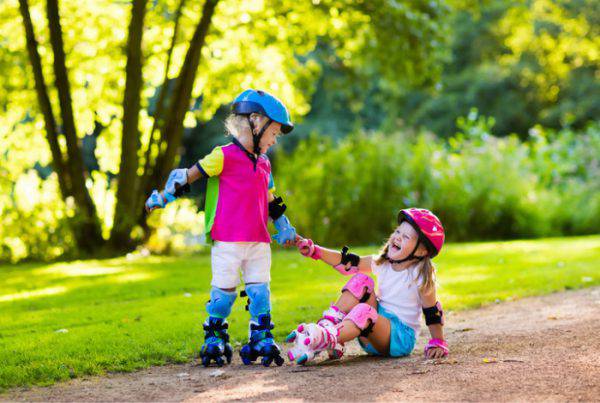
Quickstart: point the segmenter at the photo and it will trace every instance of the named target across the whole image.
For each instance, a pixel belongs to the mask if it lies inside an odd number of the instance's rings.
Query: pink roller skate
[[[336,340],[339,333],[338,326],[343,320],[347,315],[336,306],[332,304],[329,309],[328,309],[323,312],[323,317],[316,323],[328,330],[332,334],[336,334]],[[327,350],[328,355],[330,359],[339,359],[344,355],[345,348],[344,344],[338,342]]]
[[[293,342],[294,346],[288,351],[288,358],[298,364],[303,365],[312,360],[323,351],[334,350],[340,350],[337,346],[337,331],[334,333],[330,332],[327,328],[321,325],[313,323],[308,324],[301,324],[286,337],[286,342]]]

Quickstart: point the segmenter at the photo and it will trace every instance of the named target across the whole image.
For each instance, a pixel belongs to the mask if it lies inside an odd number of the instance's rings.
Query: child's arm
[[[179,197],[185,192],[190,192],[190,184],[201,178],[203,176],[196,163],[195,165],[188,169],[176,169],[171,171],[164,190],[160,191],[154,190],[146,202],[145,206],[148,213],[158,208],[164,208],[169,203]]]
[[[288,218],[284,214],[287,208],[281,197],[274,197],[275,188],[272,173],[269,178],[268,205],[269,216],[278,232],[272,236],[279,244],[288,247],[295,244],[297,236],[295,228],[291,224]]]
[[[301,254],[307,257],[310,257],[316,260],[320,260],[332,266],[341,273],[345,275],[350,275],[358,272],[367,273],[371,273],[371,268],[372,256],[359,256],[352,253],[348,253],[348,248],[344,247],[341,252],[321,247],[313,243],[312,240],[303,238],[298,236],[296,244]]]
[[[150,212],[155,209],[159,208],[163,208],[169,203],[173,201],[185,192],[189,192],[190,188],[190,184],[204,176],[209,177],[218,175],[222,172],[224,160],[224,156],[221,147],[215,147],[208,155],[189,168],[175,169],[170,173],[164,190],[160,192],[155,189],[145,203],[146,212]]]
[[[426,323],[431,334],[431,338],[425,348],[425,354],[426,358],[441,358],[447,356],[449,352],[448,346],[444,338],[443,326],[444,322],[443,313],[441,305],[437,300],[435,287],[432,287],[430,291],[424,293],[420,292],[420,296],[422,301],[423,311],[426,319]]]

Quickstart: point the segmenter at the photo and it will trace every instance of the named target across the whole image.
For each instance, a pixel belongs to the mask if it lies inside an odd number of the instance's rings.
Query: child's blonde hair
[[[418,275],[416,280],[423,279],[420,288],[419,286],[419,291],[425,294],[431,292],[435,287],[435,268],[430,257],[426,255],[418,264]],[[383,246],[380,251],[380,256],[374,261],[378,266],[388,260],[389,243],[389,239]]]
[[[242,115],[231,113],[226,119],[224,123],[226,131],[226,135],[231,135],[237,138],[241,137],[245,134],[252,134],[247,115]],[[255,126],[260,125],[265,118],[263,115],[256,113],[252,113],[249,118],[252,119]]]

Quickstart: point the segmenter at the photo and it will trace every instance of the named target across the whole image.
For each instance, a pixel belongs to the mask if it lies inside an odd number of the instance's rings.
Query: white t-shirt
[[[372,271],[377,277],[378,281],[378,285],[376,293],[378,299],[378,303],[386,310],[394,314],[404,323],[410,327],[415,331],[415,335],[419,335],[420,325],[420,318],[422,310],[422,302],[418,290],[422,282],[422,278],[418,278],[418,263],[406,269],[399,271],[395,271],[389,261],[385,261],[381,265],[377,265],[375,261],[379,256],[374,254],[371,266]]]

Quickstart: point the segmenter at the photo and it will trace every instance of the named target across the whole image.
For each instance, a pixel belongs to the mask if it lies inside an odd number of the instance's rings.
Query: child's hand
[[[147,213],[149,213],[154,210],[158,208],[164,208],[167,202],[165,198],[156,190],[153,190],[152,194],[148,198],[145,203],[145,208]]]
[[[301,254],[305,256],[308,252],[308,248],[305,243],[306,239],[299,235],[297,235],[295,241],[295,245],[298,249]]]
[[[449,349],[447,344],[444,340],[440,339],[430,339],[424,350],[425,357],[429,359],[433,359],[446,357],[449,353]]]
[[[273,239],[275,239],[280,245],[285,246],[290,246],[294,244],[296,237],[296,232],[294,227],[290,223],[286,216],[283,215],[274,221],[274,225],[278,232],[273,235]]]
[[[426,358],[430,359],[434,359],[441,358],[445,357],[447,354],[443,349],[439,348],[430,348],[426,353]]]
[[[313,243],[313,240],[301,238],[296,240],[296,246],[298,247],[299,251],[303,256],[311,258],[317,260],[321,258],[321,250],[319,246]]]

